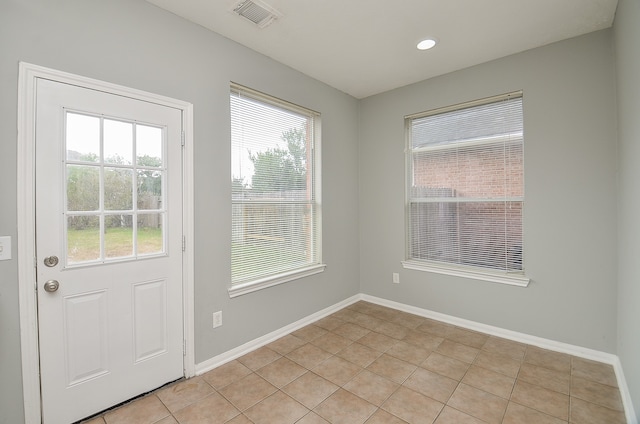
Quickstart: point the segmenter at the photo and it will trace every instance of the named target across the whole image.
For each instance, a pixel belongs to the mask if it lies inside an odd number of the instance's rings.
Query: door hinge
[[[182,241],[182,251],[185,252],[186,250],[186,236],[183,236]]]
[[[186,356],[186,340],[183,339],[183,356]]]
[[[183,130],[181,133],[181,146],[185,147],[185,133]]]

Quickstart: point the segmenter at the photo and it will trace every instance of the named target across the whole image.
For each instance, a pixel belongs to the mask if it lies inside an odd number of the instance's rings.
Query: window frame
[[[293,113],[303,115],[313,120],[312,140],[308,141],[307,147],[312,147],[310,156],[312,160],[311,169],[311,203],[314,211],[313,216],[314,224],[310,227],[312,242],[315,246],[315,261],[293,269],[277,273],[266,273],[251,279],[234,283],[233,276],[227,290],[231,298],[296,280],[323,272],[327,266],[323,262],[322,247],[321,166],[321,114],[315,111],[258,91],[236,83],[230,82],[230,98],[236,93],[268,106],[289,111]],[[232,198],[232,206],[237,204],[254,205],[266,203],[259,200],[254,201],[248,200],[237,201]],[[297,204],[301,201],[292,201],[285,203]],[[233,149],[233,138],[230,142]],[[234,224],[232,216],[232,229]]]
[[[424,148],[412,149],[412,124],[413,120],[479,106],[486,105],[513,98],[523,98],[523,91],[517,91],[504,94],[476,100],[405,116],[405,233],[405,259],[401,262],[404,269],[409,269],[504,284],[522,287],[527,287],[531,280],[525,275],[524,264],[521,271],[514,272],[495,270],[486,267],[451,263],[450,262],[415,258],[411,257],[412,224],[411,217],[411,206],[416,202],[412,202],[411,187],[414,180],[413,155],[418,151],[429,150]],[[442,145],[428,148],[434,150],[445,150],[471,146],[487,146],[498,143],[503,143],[504,135],[493,137],[488,137],[484,140],[477,140],[457,143],[449,147]],[[520,201],[522,205],[521,225],[522,231],[522,248],[524,252],[524,206],[525,202],[524,189],[524,132],[521,137],[523,168],[522,195]]]

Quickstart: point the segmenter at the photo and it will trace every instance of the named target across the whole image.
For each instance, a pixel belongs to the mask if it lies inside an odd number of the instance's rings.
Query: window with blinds
[[[321,219],[319,173],[319,114],[315,112],[232,83],[230,95],[231,125],[232,221],[232,296],[322,271],[320,233]]]
[[[406,117],[407,149],[407,261],[429,263],[452,268],[467,267],[474,272],[510,274],[524,274],[522,224],[524,196],[522,92],[517,92],[413,115]]]

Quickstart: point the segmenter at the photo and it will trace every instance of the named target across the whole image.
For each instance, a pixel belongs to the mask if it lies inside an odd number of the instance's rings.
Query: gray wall
[[[614,67],[611,30],[604,30],[497,60],[361,100],[360,123],[360,266],[361,289],[364,293],[486,324],[611,353],[616,351],[617,262],[616,209],[616,169],[617,163]],[[524,249],[526,273],[532,280],[528,288],[523,288],[405,269],[400,266],[405,254],[404,199],[405,169],[403,116],[520,89],[524,91],[525,165]],[[392,272],[400,272],[400,285],[392,284]]]
[[[640,270],[638,266],[640,255],[640,193],[638,189],[640,178],[640,84],[638,79],[640,75],[640,51],[637,44],[640,39],[640,3],[636,0],[619,0],[614,29],[614,41],[616,57],[618,114],[619,152],[619,238],[618,323],[618,354],[621,360],[637,416],[640,418],[640,337],[638,327],[640,320]]]
[[[340,301],[359,292],[357,173],[358,104],[355,99],[213,33],[140,0],[0,0],[0,199],[0,235],[11,235],[16,240],[16,122],[18,62],[23,61],[157,93],[193,103],[195,112],[195,248],[195,312],[196,362],[201,362]],[[230,276],[231,212],[229,100],[229,84],[231,80],[321,112],[322,123],[324,250],[327,269],[324,273],[230,300],[227,293]],[[16,250],[14,245],[14,260],[0,262],[0,421],[13,424],[23,422]],[[211,313],[218,310],[224,311],[224,325],[216,330],[211,329]]]

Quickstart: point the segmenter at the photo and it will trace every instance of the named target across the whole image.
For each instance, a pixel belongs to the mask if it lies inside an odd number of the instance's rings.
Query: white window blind
[[[408,146],[407,151],[407,202],[408,260],[457,267],[470,267],[476,270],[503,273],[523,274],[523,243],[522,224],[524,197],[522,92],[517,92],[406,117]]]
[[[231,110],[232,184],[232,286],[272,285],[273,281],[289,280],[321,266],[319,183],[318,177],[319,161],[318,147],[319,117],[317,113],[234,84],[231,88],[230,101]]]

